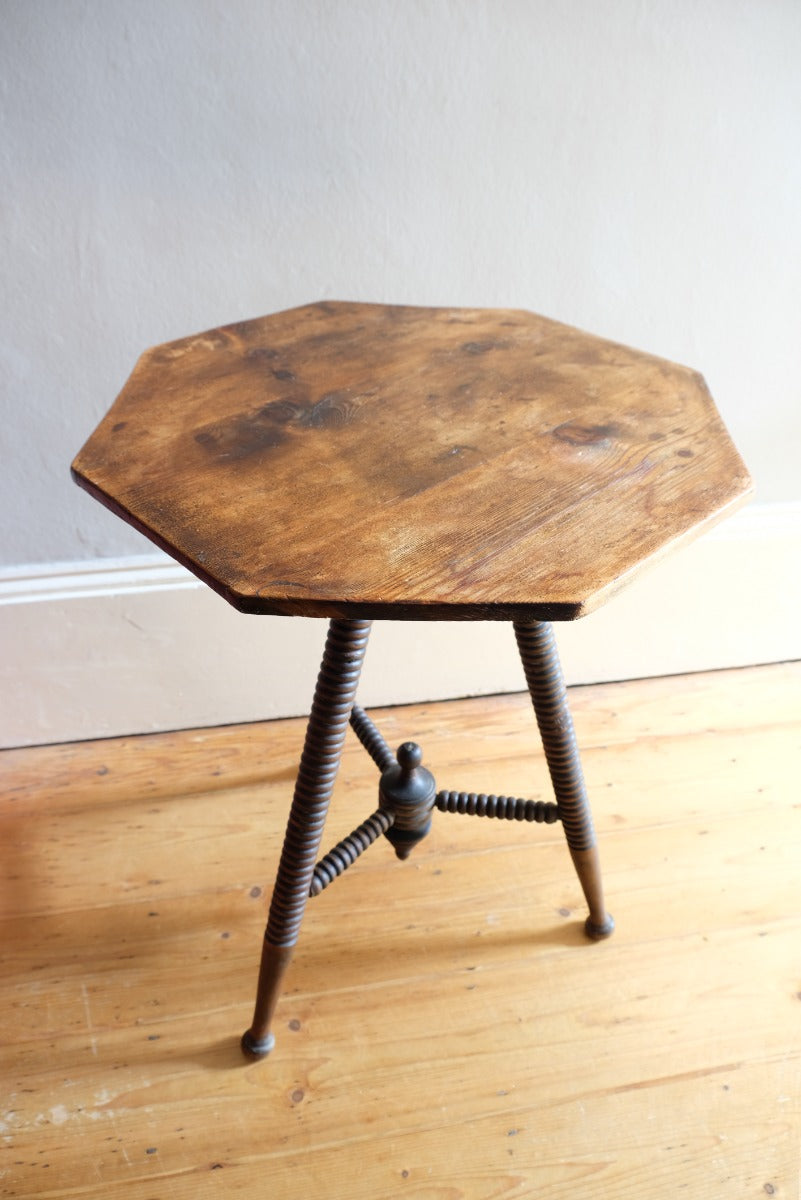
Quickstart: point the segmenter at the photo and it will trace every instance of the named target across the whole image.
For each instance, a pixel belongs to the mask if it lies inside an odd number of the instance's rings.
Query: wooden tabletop
[[[665,550],[728,513],[750,493],[750,480],[698,373],[520,310],[441,309],[323,302],[212,330],[144,352],[116,402],[72,464],[76,481],[243,611],[348,617],[573,619],[590,610]]]

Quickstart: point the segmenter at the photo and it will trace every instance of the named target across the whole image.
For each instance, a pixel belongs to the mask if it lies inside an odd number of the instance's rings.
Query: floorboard
[[[230,1196],[440,1200],[639,1198],[799,1196],[801,1144],[801,969],[797,888],[801,848],[801,663],[572,689],[571,701],[593,801],[615,936],[597,945],[583,939],[583,903],[559,829],[435,813],[433,832],[404,865],[383,840],[310,905],[278,1012],[276,1050],[264,1063],[244,1063],[237,1042],[250,1017],[261,936],[304,726],[290,721],[10,751],[0,753],[0,1014],[0,1196],[153,1199]],[[527,697],[507,696],[390,709],[375,715],[389,743],[419,739],[440,786],[550,798],[547,776]],[[327,846],[375,807],[375,769],[353,738],[348,743],[325,838]]]

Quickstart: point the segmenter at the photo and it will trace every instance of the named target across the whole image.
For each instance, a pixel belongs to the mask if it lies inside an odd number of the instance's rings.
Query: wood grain
[[[463,1200],[547,1195],[572,1200],[793,1195],[798,1185],[801,1103],[798,877],[801,663],[571,690],[571,702],[603,849],[606,884],[619,927],[609,943],[587,944],[581,930],[582,900],[559,830],[437,814],[431,834],[405,865],[381,842],[311,905],[278,1014],[276,1051],[264,1064],[244,1065],[237,1039],[249,1016],[267,889],[274,873],[304,725],[296,721],[4,752],[0,757],[0,844],[2,895],[0,1194],[11,1197],[107,1197],[149,1200],[218,1196]],[[548,796],[547,773],[525,695],[398,708],[376,715],[390,744],[419,739],[442,785]],[[326,835],[337,838],[375,804],[376,768],[350,738]]]
[[[356,617],[572,619],[595,607],[643,565],[731,510],[750,493],[750,480],[698,373],[519,310],[439,309],[325,302],[214,330],[145,352],[113,407],[72,464],[77,481],[244,611]]]

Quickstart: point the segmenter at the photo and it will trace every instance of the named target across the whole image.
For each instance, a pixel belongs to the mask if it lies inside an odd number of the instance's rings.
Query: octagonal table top
[[[521,310],[431,308],[323,302],[225,326],[145,351],[113,406],[72,463],[76,481],[243,611],[362,618],[573,619],[593,609],[663,552],[721,518],[750,494],[750,479],[699,373]]]

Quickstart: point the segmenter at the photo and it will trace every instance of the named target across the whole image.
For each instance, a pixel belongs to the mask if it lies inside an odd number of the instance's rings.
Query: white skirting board
[[[241,615],[166,557],[156,553],[143,557],[0,570],[0,746],[9,747],[257,720],[307,713],[325,635],[325,621]],[[556,627],[567,683],[578,684],[801,658],[801,502],[752,506],[656,565],[594,615]],[[522,690],[525,686],[511,628],[507,623],[381,622],[374,627],[358,697],[361,704],[371,706]]]

